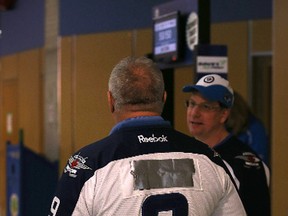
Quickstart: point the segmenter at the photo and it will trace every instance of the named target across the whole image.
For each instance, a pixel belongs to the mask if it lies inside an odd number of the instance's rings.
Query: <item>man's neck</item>
[[[129,118],[133,118],[143,116],[160,116],[160,114],[155,112],[145,111],[139,111],[135,112],[127,112],[121,113],[117,112],[119,113],[114,113],[114,118],[116,122],[117,123],[118,123],[124,120]]]

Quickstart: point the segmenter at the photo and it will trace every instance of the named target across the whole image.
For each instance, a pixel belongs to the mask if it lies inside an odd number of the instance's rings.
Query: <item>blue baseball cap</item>
[[[217,101],[223,105],[228,108],[232,108],[234,99],[233,89],[229,86],[229,81],[225,79],[219,75],[215,74],[210,74],[203,77],[194,85],[188,85],[183,87],[182,91],[185,92],[190,92],[197,91],[205,98],[210,101]]]

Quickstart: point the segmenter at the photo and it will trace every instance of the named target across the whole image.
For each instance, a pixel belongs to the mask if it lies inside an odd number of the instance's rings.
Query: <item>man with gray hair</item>
[[[108,101],[111,112],[116,124],[106,138],[84,147],[71,156],[66,165],[51,205],[50,215],[69,215],[86,216],[103,215],[107,216],[118,215],[141,215],[145,216],[162,215],[176,215],[186,216],[190,215],[239,216],[246,215],[244,208],[232,181],[229,172],[220,157],[208,146],[196,140],[173,129],[169,122],[165,121],[161,116],[166,97],[165,88],[162,73],[154,62],[144,57],[137,58],[133,57],[127,57],[119,62],[112,71],[108,85]]]

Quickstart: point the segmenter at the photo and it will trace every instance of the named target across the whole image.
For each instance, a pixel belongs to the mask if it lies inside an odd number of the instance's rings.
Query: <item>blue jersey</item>
[[[266,164],[269,164],[269,138],[265,128],[262,122],[254,116],[252,114],[249,118],[249,123],[246,131],[243,132],[238,135],[238,138],[242,141],[250,146],[253,150],[257,152],[257,153]]]

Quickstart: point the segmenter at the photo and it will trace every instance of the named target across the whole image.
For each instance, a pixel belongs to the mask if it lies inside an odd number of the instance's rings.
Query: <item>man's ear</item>
[[[231,109],[223,109],[222,112],[221,122],[223,123],[227,122],[228,119],[231,111]]]
[[[167,97],[167,93],[168,92],[164,91],[163,96],[163,104],[165,104]]]
[[[111,92],[109,91],[107,91],[107,96],[109,108],[111,113],[114,113],[115,110],[114,105],[114,99]]]

